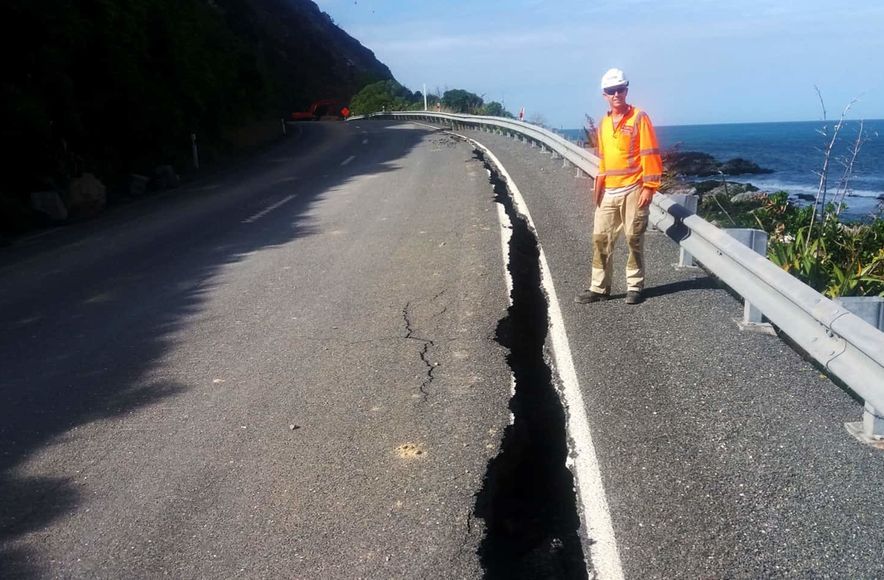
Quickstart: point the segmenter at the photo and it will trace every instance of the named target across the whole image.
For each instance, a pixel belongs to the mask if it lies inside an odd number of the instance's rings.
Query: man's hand
[[[640,196],[638,202],[638,208],[643,208],[648,207],[651,203],[653,196],[656,192],[655,190],[647,187],[643,187],[641,191]]]
[[[595,206],[595,207],[599,207],[601,204],[604,197],[604,191],[602,188],[602,190],[594,192],[593,199]]]
[[[592,198],[595,205],[595,207],[599,207],[601,203],[604,196],[605,186],[605,179],[603,176],[595,178],[595,187]]]

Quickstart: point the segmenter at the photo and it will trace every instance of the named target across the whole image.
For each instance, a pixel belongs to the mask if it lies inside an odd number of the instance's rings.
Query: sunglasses
[[[628,85],[624,85],[622,86],[605,88],[603,92],[607,95],[612,96],[618,93],[624,93],[628,90]]]

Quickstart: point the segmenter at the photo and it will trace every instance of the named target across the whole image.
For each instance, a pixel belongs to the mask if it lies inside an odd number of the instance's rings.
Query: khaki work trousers
[[[628,257],[626,267],[627,291],[642,290],[644,286],[644,257],[643,253],[644,235],[647,228],[649,211],[647,207],[639,209],[638,204],[641,191],[640,186],[626,195],[616,196],[605,195],[600,205],[596,208],[594,216],[592,273],[590,290],[599,293],[610,294],[614,245],[621,232],[624,232],[628,248]]]

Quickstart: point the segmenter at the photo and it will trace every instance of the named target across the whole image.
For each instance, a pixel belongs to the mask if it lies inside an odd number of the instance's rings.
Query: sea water
[[[832,135],[836,121],[815,121],[811,122],[796,122],[661,126],[656,128],[661,147],[665,150],[676,147],[682,151],[700,151],[710,154],[722,162],[739,157],[755,162],[761,167],[773,170],[770,174],[727,176],[728,181],[751,183],[765,191],[786,191],[791,195],[817,195],[820,183],[819,173],[824,163],[824,151]],[[875,214],[884,196],[884,120],[872,120],[863,122],[863,132],[866,140],[856,158],[843,217],[855,219]],[[828,200],[835,194],[845,170],[842,162],[848,160],[859,133],[860,122],[852,120],[844,123],[830,157],[828,177]],[[565,130],[564,134],[573,139],[584,138],[583,130]],[[828,139],[820,133],[828,124]]]

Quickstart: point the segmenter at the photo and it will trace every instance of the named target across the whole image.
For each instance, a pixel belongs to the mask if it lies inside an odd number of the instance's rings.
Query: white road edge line
[[[339,164],[341,165],[339,166],[344,166],[348,164],[356,158],[354,157],[356,156],[352,155],[351,156],[347,158]]]
[[[507,304],[512,307],[513,281],[512,276],[508,268],[509,256],[509,247],[513,232],[513,228],[502,204],[498,203],[496,204],[500,229],[503,269],[507,292]],[[516,382],[514,373],[511,373],[510,398],[515,397],[516,391]],[[511,411],[509,415],[509,425],[513,425],[515,418],[514,413]],[[489,179],[492,173],[486,169]]]
[[[568,467],[575,473],[577,489],[583,508],[586,530],[591,542],[590,547],[591,563],[599,580],[622,580],[624,575],[592,437],[559,303],[546,257],[538,237],[538,245],[542,286],[548,298],[549,308],[549,335],[551,339],[557,373],[561,381],[569,434],[573,453],[569,455]],[[463,135],[458,135],[483,151],[504,178],[512,196],[517,210],[526,220],[533,232],[538,233],[526,203],[514,181],[494,154],[484,145]],[[512,232],[512,225],[508,225],[509,235],[503,233],[510,221],[499,208],[502,230],[501,237],[504,255],[508,255],[508,245]],[[507,284],[511,289],[512,281],[507,270]]]
[[[298,194],[292,194],[271,205],[250,217],[242,221],[243,224],[249,223],[253,223],[259,219],[290,201],[295,198]]]

